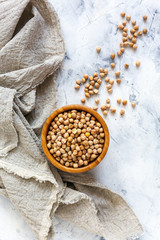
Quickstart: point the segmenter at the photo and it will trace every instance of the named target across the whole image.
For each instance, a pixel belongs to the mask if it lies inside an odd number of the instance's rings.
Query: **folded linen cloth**
[[[49,165],[41,147],[39,136],[43,124],[48,115],[56,108],[56,92],[55,79],[57,74],[56,70],[59,68],[64,57],[64,43],[60,31],[59,21],[56,13],[52,6],[46,0],[0,0],[0,27],[1,31],[0,40],[0,193],[9,199],[20,212],[37,235],[37,239],[41,240],[45,240],[52,237],[52,221],[54,221],[54,214],[63,219],[73,223],[105,238],[111,240],[117,240],[134,239],[142,234],[142,227],[137,218],[133,212],[122,198],[105,187],[96,182],[88,173],[80,174],[68,174],[60,171]]]

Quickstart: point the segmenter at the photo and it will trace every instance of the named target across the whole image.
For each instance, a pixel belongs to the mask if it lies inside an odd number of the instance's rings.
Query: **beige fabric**
[[[52,231],[51,227],[54,214],[62,218],[103,237],[110,240],[118,240],[133,239],[142,234],[142,228],[138,220],[133,212],[122,198],[99,184],[87,174],[79,174],[77,175],[58,172],[53,166],[49,167],[47,160],[42,151],[39,138],[42,125],[49,114],[53,111],[56,106],[56,88],[54,80],[57,74],[57,70],[60,66],[64,56],[64,43],[60,31],[59,20],[52,6],[46,0],[0,0],[0,27],[1,31],[0,38],[0,146],[0,193],[9,198],[10,200],[19,210],[36,234],[38,240],[46,240]]]

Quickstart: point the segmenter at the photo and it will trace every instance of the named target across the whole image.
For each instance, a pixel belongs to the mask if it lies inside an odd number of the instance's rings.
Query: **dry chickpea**
[[[133,35],[136,31],[135,30],[135,29],[132,28],[130,31]]]
[[[139,33],[134,33],[134,37],[137,38],[138,34]]]
[[[103,115],[107,115],[108,113],[107,109],[106,111],[105,109],[103,112]]]
[[[106,110],[106,108],[107,110],[106,105],[102,105],[101,108],[102,111]]]
[[[110,80],[109,83],[109,84],[113,85],[114,84],[114,80]]]
[[[142,31],[138,31],[138,35],[141,36],[142,35]]]
[[[145,14],[143,17],[144,22],[145,21],[147,20],[147,16]]]
[[[96,49],[97,53],[100,53],[101,49],[100,45],[99,47],[98,45]]]
[[[88,99],[90,96],[90,94],[86,92],[85,95]]]
[[[88,82],[86,85],[85,83],[85,88],[89,88],[90,84]]]
[[[76,83],[74,88],[77,90],[80,88],[80,85],[77,84]]]
[[[121,99],[117,99],[117,103],[120,104],[121,104]]]
[[[90,85],[94,86],[95,82],[96,81],[90,81]]]
[[[114,68],[115,67],[115,63],[111,63],[111,68]]]
[[[98,106],[94,106],[93,109],[93,110],[97,111],[98,110]]]
[[[135,50],[137,49],[137,45],[135,43],[133,46],[134,51]]]
[[[90,95],[93,95],[94,93],[91,89],[89,92]]]
[[[80,85],[81,83],[81,81],[80,80],[76,80],[76,84]]]
[[[121,17],[124,17],[125,16],[125,12],[121,12]]]
[[[129,42],[129,46],[132,47],[133,47],[133,43],[131,42]]]
[[[110,104],[107,103],[106,105],[106,109],[109,109],[111,107]]]
[[[116,113],[116,109],[112,108],[110,110],[111,113]]]
[[[133,36],[131,33],[128,37],[129,40],[132,40]]]
[[[122,25],[125,26],[126,26],[127,22],[126,21],[122,21]]]
[[[130,15],[127,15],[126,18],[127,21],[130,21],[131,17]]]
[[[88,78],[88,74],[84,74],[84,77],[87,81]]]
[[[120,47],[123,47],[124,45],[124,43],[122,41],[120,44]]]
[[[82,83],[85,83],[87,81],[85,80],[87,79],[83,78],[81,79]]]
[[[103,68],[99,68],[100,73],[104,73],[104,69]]]
[[[133,27],[135,24],[136,26],[136,21],[134,19],[132,22]]]
[[[100,80],[99,78],[97,81],[98,84],[101,84],[102,82],[101,78]]]
[[[95,83],[95,88],[99,88],[100,85],[97,83]]]
[[[120,48],[120,51],[123,53],[125,50],[125,48]]]
[[[122,103],[123,105],[127,105],[127,100],[123,100]]]
[[[125,113],[125,110],[123,109],[120,110],[120,114],[122,117]]]
[[[91,75],[89,78],[89,81],[93,81],[93,77]]]
[[[135,65],[137,66],[135,67],[139,67],[140,66],[140,62],[141,61],[137,60]]]
[[[126,47],[130,44],[128,42],[124,42],[124,47]]]
[[[91,84],[89,87],[89,90],[92,90],[93,88],[93,86]]]
[[[116,71],[115,74],[116,77],[119,77],[120,75],[120,71]]]
[[[125,63],[127,64],[124,64],[125,69],[128,69],[129,68],[129,64]]]
[[[113,53],[110,55],[111,59],[114,59],[115,58],[115,54]]]
[[[127,37],[128,35],[128,33],[124,32],[122,33],[123,37]]]
[[[105,75],[104,73],[100,73],[99,75],[102,79]]]
[[[110,99],[108,97],[106,100],[107,105],[108,104],[110,103]]]
[[[137,26],[136,24],[133,28],[135,28],[133,29],[137,31],[139,28],[138,24]]]
[[[136,106],[136,102],[132,102],[131,104],[133,108]]]
[[[78,163],[73,163],[73,167],[75,168],[78,168]]]
[[[108,69],[106,69],[108,68],[104,69],[104,74],[107,75],[108,73]]]
[[[124,27],[123,31],[126,32],[128,32],[128,28]]]
[[[94,77],[94,81],[97,81],[98,79],[98,77]]]
[[[108,92],[110,95],[113,91],[111,87],[109,90],[108,88]]]
[[[122,25],[118,25],[118,29],[120,30],[123,30],[124,28],[124,26]]]
[[[112,85],[111,84],[107,84],[106,87],[107,89],[111,89],[112,87]]]
[[[122,40],[124,42],[128,41],[127,40],[127,37],[123,37]]]
[[[122,53],[119,49],[119,51],[117,51],[117,55],[120,56],[122,55]]]
[[[116,79],[117,84],[120,84],[121,83],[121,79],[117,78],[119,79]]]
[[[96,104],[99,104],[99,98],[96,98],[95,101]]]
[[[133,42],[135,44],[137,41],[136,37],[135,39],[134,37],[132,40],[132,44]]]
[[[96,94],[98,94],[99,90],[98,92],[98,89],[94,89],[93,92]]]
[[[105,80],[106,83],[108,83],[110,79],[109,77],[106,77]]]
[[[143,34],[147,34],[147,28],[144,28],[143,30]]]
[[[93,73],[93,78],[97,77],[98,75],[98,73],[96,72]]]

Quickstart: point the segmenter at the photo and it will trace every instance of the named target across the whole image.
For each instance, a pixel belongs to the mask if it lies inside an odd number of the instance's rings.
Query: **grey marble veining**
[[[78,92],[74,90],[75,80],[81,78],[84,73],[91,74],[101,66],[109,68],[110,62],[109,56],[111,52],[119,50],[119,44],[121,40],[121,33],[117,30],[117,26],[121,21],[120,12],[124,11],[137,21],[140,28],[148,27],[148,34],[139,39],[137,43],[138,47],[137,52],[127,49],[123,56],[115,60],[116,64],[116,69],[122,72],[122,82],[121,86],[114,87],[114,91],[110,98],[112,106],[120,109],[116,103],[117,97],[128,100],[128,104],[125,108],[127,113],[122,119],[117,112],[115,116],[110,115],[105,118],[109,128],[111,139],[108,153],[105,158],[99,166],[92,170],[92,174],[101,182],[109,188],[122,196],[132,208],[138,217],[144,228],[144,235],[138,240],[159,240],[160,238],[160,135],[160,21],[160,2],[156,0],[93,0],[64,0],[56,1],[50,0],[53,4],[59,16],[66,47],[66,53],[65,58],[57,79],[58,93],[58,107],[68,104],[79,103],[83,93],[82,87]],[[9,201],[0,196],[0,240],[36,240],[35,236],[19,214],[9,202]],[[55,240],[103,240],[102,238],[94,235],[67,223],[60,221],[58,218],[55,224]],[[101,104],[105,104],[105,99],[108,97],[105,84],[101,85],[99,96]],[[141,60],[141,67],[137,70],[134,65],[136,60]],[[92,107],[94,104],[94,97],[88,100],[86,105]],[[97,45],[101,46],[102,50],[98,56],[95,50]],[[137,104],[136,108],[133,110],[129,104],[134,100]],[[143,22],[142,17],[145,13],[148,17],[147,23]],[[124,70],[124,62],[129,64],[129,70]],[[109,70],[109,76],[114,79],[114,71]]]

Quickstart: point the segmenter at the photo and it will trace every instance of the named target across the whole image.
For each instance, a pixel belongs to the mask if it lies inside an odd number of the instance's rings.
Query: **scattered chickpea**
[[[83,98],[81,99],[81,103],[83,103],[84,104],[86,100]]]
[[[93,109],[93,110],[97,111],[98,110],[98,106],[94,106]]]
[[[115,63],[111,63],[111,68],[114,68],[115,67]]]
[[[113,91],[111,87],[109,90],[108,88],[108,92],[110,95]]]
[[[120,47],[124,47],[124,43],[122,41],[120,44]]]
[[[94,89],[93,92],[96,94],[98,94],[99,90],[98,92],[98,89]]]
[[[138,31],[138,35],[141,36],[142,35],[142,31]]]
[[[120,110],[120,114],[122,117],[125,113],[125,110],[123,109]]]
[[[127,100],[123,100],[122,103],[123,105],[127,105]]]
[[[105,109],[103,112],[103,115],[107,115],[108,113],[107,109],[106,111]]]
[[[131,17],[130,15],[127,15],[126,18],[127,21],[130,21]]]
[[[119,49],[119,51],[117,51],[117,55],[120,56],[122,55],[122,53]]]
[[[76,80],[76,84],[80,85],[81,83],[81,81],[80,80]]]
[[[137,41],[138,40],[134,37],[133,39],[132,37],[132,43],[134,43],[134,45]]]
[[[96,98],[95,101],[96,104],[99,104],[99,98]]]
[[[137,49],[137,45],[135,44],[133,44],[133,49],[136,50]]]
[[[128,42],[124,42],[124,47],[128,47],[129,43]]]
[[[116,71],[115,74],[116,77],[119,77],[120,75],[120,71]]]
[[[121,83],[121,79],[117,78],[119,79],[116,79],[117,84],[120,84]]]
[[[113,85],[114,84],[114,80],[110,80],[109,83],[109,84]]]
[[[109,102],[110,104],[110,99],[108,97],[106,100],[107,105]]]
[[[122,21],[122,25],[125,26],[126,26],[127,22],[126,21]]]
[[[131,42],[129,42],[129,46],[132,47],[133,47],[133,43]]]
[[[146,34],[147,33],[147,29],[145,27],[143,30],[143,34]]]
[[[104,69],[103,68],[99,68],[100,73],[104,73]]]
[[[123,37],[127,37],[128,35],[128,33],[124,32],[122,33]]]
[[[113,59],[115,58],[115,54],[113,53],[110,55],[112,60]]]
[[[140,26],[136,25],[132,28],[137,31],[139,28],[139,27]]]
[[[112,88],[112,85],[111,84],[107,84],[106,87],[108,89]]]
[[[85,83],[87,81],[85,80],[87,79],[83,78],[81,79],[82,83]]]
[[[100,85],[97,83],[95,83],[95,88],[99,88]]]
[[[96,72],[93,73],[93,78],[97,77],[98,75],[98,73]]]
[[[121,99],[117,99],[117,103],[120,104],[121,104]]]
[[[108,69],[106,69],[108,68],[104,69],[104,74],[107,75],[108,73]]]
[[[128,31],[128,28],[124,27],[123,31],[126,32]]]
[[[125,63],[127,64],[124,64],[125,69],[128,69],[129,68],[129,64]]]
[[[123,30],[124,28],[124,26],[122,25],[118,25],[118,29],[120,30]]]
[[[88,99],[90,96],[90,94],[86,92],[85,95]]]
[[[136,26],[136,21],[134,19],[132,22],[133,27],[135,24]]]
[[[91,75],[89,78],[89,81],[93,81],[93,77]]]
[[[100,73],[99,75],[102,79],[105,75],[104,73]]]
[[[131,104],[133,108],[136,106],[136,102],[132,102]]]
[[[114,114],[115,112],[116,114],[116,109],[112,108],[111,107],[110,112]]]
[[[123,53],[125,50],[125,48],[120,48],[120,51]]]
[[[139,67],[140,66],[140,62],[141,61],[137,60],[135,65],[137,66],[135,67]]]
[[[110,80],[110,78],[108,77],[107,78],[106,76],[105,81],[107,84]]]
[[[108,102],[106,105],[106,109],[110,109],[111,106]]]
[[[136,30],[132,28],[130,31],[130,33],[134,34],[136,31]]]
[[[125,17],[125,12],[121,12],[121,17]]]
[[[133,36],[131,33],[128,37],[129,40],[132,40]]]
[[[102,48],[98,46],[96,49],[97,53],[100,53],[101,49]]]
[[[84,74],[84,79],[88,80],[86,79],[88,79],[88,74]]]
[[[127,40],[127,37],[123,37],[122,40],[124,42],[128,41]]]
[[[77,90],[80,88],[80,85],[77,84],[76,83],[74,88]]]
[[[145,21],[147,20],[147,16],[145,14],[143,17],[144,22]]]
[[[138,35],[137,31],[135,34],[134,32],[134,36],[136,39]]]
[[[106,105],[102,105],[101,108],[102,111],[106,110],[106,108],[107,110]]]

